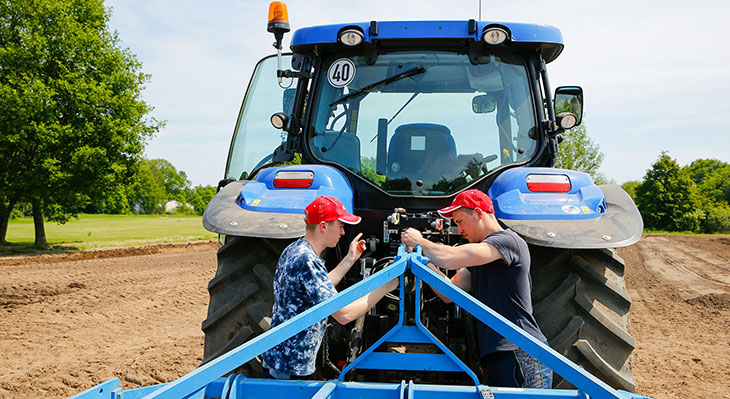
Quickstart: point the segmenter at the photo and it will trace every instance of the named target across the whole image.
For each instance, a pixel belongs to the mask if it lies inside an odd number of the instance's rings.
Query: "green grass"
[[[202,220],[200,216],[125,215],[101,215],[81,214],[78,219],[73,219],[64,224],[45,222],[45,228],[48,244],[52,246],[52,252],[67,250],[83,250],[110,247],[118,247],[171,242],[181,242],[216,239],[217,234],[206,231],[202,226]],[[29,251],[34,242],[34,226],[31,218],[10,221],[7,234],[8,245],[0,246],[0,255],[20,254]]]

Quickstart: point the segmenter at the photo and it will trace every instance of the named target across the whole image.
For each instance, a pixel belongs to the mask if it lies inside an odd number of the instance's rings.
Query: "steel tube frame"
[[[120,389],[118,379],[112,379],[71,397],[75,399],[199,398],[256,399],[343,399],[369,397],[380,399],[419,399],[461,399],[469,395],[478,399],[499,398],[509,399],[558,398],[635,399],[647,397],[628,392],[615,390],[530,335],[428,267],[428,259],[422,256],[420,246],[412,253],[407,253],[402,244],[393,263],[377,273],[282,324],[264,333],[172,382],[125,391]],[[397,277],[401,278],[399,319],[400,331],[394,328],[357,358],[333,381],[282,381],[266,379],[249,379],[241,375],[231,375],[226,378],[218,378],[330,315],[348,304]],[[457,305],[571,382],[579,390],[521,389],[480,386],[475,375],[420,323],[420,284],[421,280],[447,297]],[[370,361],[366,360],[388,336],[396,336],[409,342],[423,342],[424,338],[438,346],[454,363],[448,366],[446,361],[440,361],[442,367],[452,367],[449,371],[465,371],[475,382],[474,386],[407,384],[396,384],[343,382],[345,374],[359,363],[384,369],[393,365],[390,357],[377,357]],[[404,290],[403,277],[408,268],[414,274],[416,286],[416,326],[404,326]],[[383,353],[379,355],[399,355]]]
[[[406,269],[407,258],[401,258],[379,272],[289,320],[282,324],[237,347],[147,396],[143,399],[153,399],[182,398],[198,390],[217,378],[231,371],[262,353],[331,315],[345,306],[404,273]]]

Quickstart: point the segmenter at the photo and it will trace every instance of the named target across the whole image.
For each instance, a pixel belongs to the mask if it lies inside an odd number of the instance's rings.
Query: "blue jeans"
[[[483,361],[487,367],[488,373],[487,380],[489,385],[504,387],[531,388],[552,388],[552,371],[543,365],[536,359],[521,349],[516,350],[492,353],[484,357]]]
[[[541,363],[541,369],[543,381],[543,387],[547,389],[552,389],[553,377],[553,371],[549,368],[543,363]]]
[[[268,369],[269,373],[274,379],[283,380],[289,380],[291,379],[291,375],[286,373],[280,372],[272,368]]]

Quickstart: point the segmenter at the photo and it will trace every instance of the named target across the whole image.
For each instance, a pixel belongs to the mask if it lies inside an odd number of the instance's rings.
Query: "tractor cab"
[[[556,96],[560,101],[558,117],[553,108],[554,99],[544,96],[550,89],[544,71],[546,62],[553,60],[562,50],[562,38],[557,28],[520,24],[499,24],[471,21],[374,22],[313,27],[296,30],[291,45],[295,53],[262,60],[257,67],[241,111],[229,155],[225,178],[232,180],[249,178],[261,169],[277,162],[295,162],[332,165],[346,175],[358,191],[378,193],[382,196],[445,197],[484,183],[502,170],[515,166],[551,166],[559,132],[580,122],[582,110],[582,91],[576,87],[557,89]],[[272,126],[265,126],[264,117],[270,115]]]

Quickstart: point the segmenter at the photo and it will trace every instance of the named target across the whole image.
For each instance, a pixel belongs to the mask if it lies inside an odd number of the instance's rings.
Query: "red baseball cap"
[[[335,198],[327,196],[320,196],[313,200],[305,209],[305,224],[318,224],[321,222],[328,222],[338,220],[348,224],[357,224],[361,221],[361,217],[347,213],[347,212],[343,204]]]
[[[453,211],[462,207],[473,209],[478,208],[485,212],[494,213],[494,210],[492,200],[483,192],[477,189],[470,189],[458,194],[453,201],[452,204],[439,210],[438,213],[444,217],[449,218],[453,218]]]

